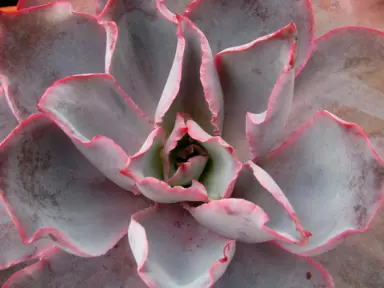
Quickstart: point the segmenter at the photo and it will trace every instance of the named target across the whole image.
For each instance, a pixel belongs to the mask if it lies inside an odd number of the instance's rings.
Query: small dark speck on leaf
[[[309,280],[313,277],[312,276],[311,272],[307,272],[306,275],[306,279]]]

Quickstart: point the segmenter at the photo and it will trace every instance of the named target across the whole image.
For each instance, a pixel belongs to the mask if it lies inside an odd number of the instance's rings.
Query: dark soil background
[[[16,0],[0,0],[0,7],[12,6],[16,5],[18,1]]]

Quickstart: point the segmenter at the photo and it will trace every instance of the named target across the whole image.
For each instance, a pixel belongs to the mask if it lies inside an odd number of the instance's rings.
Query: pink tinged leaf
[[[242,165],[238,159],[234,149],[221,138],[218,136],[212,136],[202,129],[197,123],[192,120],[189,120],[185,123],[188,129],[188,133],[191,138],[199,142],[202,148],[204,148],[211,160],[207,164],[203,174],[199,181],[206,189],[210,199],[216,199],[227,198],[231,196],[236,180],[240,172]]]
[[[193,180],[198,180],[202,174],[206,165],[208,161],[208,157],[206,156],[194,156],[196,157],[191,157],[187,162],[183,163],[181,163],[175,173],[167,182],[171,185],[175,186],[176,185],[186,185],[192,181]]]
[[[27,287],[31,288],[52,287],[58,288],[81,287],[122,287],[143,288],[147,287],[136,272],[136,264],[129,246],[127,237],[124,237],[120,242],[103,256],[92,258],[80,257],[66,253],[58,248],[54,248],[44,253],[39,262],[31,265],[16,273],[4,284],[3,288],[10,288]]]
[[[147,201],[141,197],[137,197],[120,188],[106,178],[90,163],[81,154],[66,135],[57,126],[44,116],[40,114],[35,114],[23,121],[1,145],[0,150],[0,178],[0,189],[5,202],[9,207],[13,219],[24,243],[33,243],[37,240],[47,238],[53,240],[55,244],[72,253],[87,256],[97,256],[105,253],[126,233],[130,215],[147,206]]]
[[[302,245],[306,244],[310,235],[308,231],[304,230],[297,218],[291,205],[280,189],[269,175],[259,167],[251,162],[244,165],[242,170],[236,183],[232,198],[215,201],[195,207],[189,206],[185,204],[184,206],[198,222],[207,227],[216,233],[225,237],[248,243],[259,243],[279,239],[286,242]]]
[[[129,155],[133,155],[138,151],[150,132],[151,126],[143,114],[128,95],[122,91],[111,76],[106,74],[77,75],[60,80],[48,89],[39,102],[38,108],[62,128],[65,133],[71,138],[75,145],[103,174],[123,188],[132,190],[133,180],[121,175],[120,170],[124,167]]]
[[[88,13],[86,14],[96,15],[96,8],[95,4],[96,0],[65,0],[70,3],[75,11],[79,12]],[[49,0],[19,0],[18,3],[17,8],[18,10],[31,8],[37,6],[45,5],[51,3],[57,2],[59,1]]]
[[[172,203],[184,201],[208,201],[207,191],[203,188],[205,187],[195,180],[192,180],[192,185],[187,188],[180,186],[171,187],[169,184],[163,181],[162,164],[162,151],[165,140],[165,134],[162,128],[156,128],[149,136],[138,153],[128,158],[128,162],[121,172],[122,174],[135,180],[136,185],[140,192],[148,198],[154,201],[164,203]]]
[[[31,244],[24,244],[17,230],[15,225],[10,216],[4,203],[0,202],[0,244],[1,242],[0,251],[0,269],[5,269],[11,266],[27,261],[31,260],[36,259],[45,251],[53,246],[54,242],[49,239],[41,239]]]
[[[119,35],[111,61],[108,66],[109,68],[108,72],[112,74],[125,92],[132,97],[135,102],[149,117],[154,117],[155,111],[172,65],[176,49],[176,24],[166,19],[157,7],[157,0],[146,1],[116,0],[108,2],[98,19],[115,21],[118,28]]]
[[[170,131],[174,125],[177,113],[181,112],[187,114],[208,132],[217,135],[221,133],[223,106],[223,96],[218,76],[209,44],[203,33],[191,22],[185,17],[178,16],[179,27],[178,28],[178,41],[177,50],[173,65],[167,82],[156,111],[155,119],[156,123],[161,124],[166,130]]]
[[[199,27],[206,36],[212,48],[214,54],[224,49],[235,46],[242,45],[260,37],[274,32],[291,22],[295,23],[297,27],[299,40],[298,45],[297,68],[297,74],[303,68],[311,53],[314,38],[314,25],[312,8],[309,0],[266,0],[254,1],[242,0],[238,1],[226,0],[217,1],[215,0],[197,0],[190,4],[187,11],[184,15],[190,19]]]
[[[72,12],[72,8],[69,3],[59,2],[9,13],[0,14],[1,32],[0,59],[0,80],[15,116],[20,121],[36,111],[36,104],[43,93],[54,81],[70,75],[88,73],[101,73],[105,71],[106,40],[106,31],[103,25],[97,22],[92,16],[81,13]]]
[[[269,154],[259,164],[276,182],[283,189],[284,193],[293,207],[303,226],[313,233],[306,246],[298,246],[280,242],[283,247],[289,251],[305,256],[316,255],[331,249],[345,237],[349,235],[365,231],[369,226],[384,196],[384,162],[378,155],[371,145],[365,133],[357,125],[345,122],[337,118],[328,112],[319,112],[308,122],[296,131],[284,145]]]
[[[18,122],[15,116],[14,116],[6,98],[3,90],[1,86],[0,89],[0,142],[2,142],[8,135],[18,124]]]
[[[383,79],[384,67],[384,33],[370,29],[353,27],[333,30],[317,40],[313,54],[306,67],[295,82],[295,92],[291,116],[288,122],[287,136],[294,131],[316,111],[325,109],[347,121],[357,123],[365,130],[379,152],[384,156],[384,83]]]
[[[295,71],[294,66],[296,51],[296,27],[291,23],[283,28],[271,34],[244,45],[227,49],[217,54],[216,60],[224,95],[225,115],[223,131],[223,138],[234,146],[240,157],[244,161],[261,156],[272,149],[281,135],[290,112],[292,103]],[[250,152],[247,146],[246,138],[248,139]]]
[[[311,259],[297,256],[290,254],[270,243],[255,245],[246,244],[238,242],[236,246],[236,253],[222,278],[217,283],[214,288],[228,288],[239,287],[243,288],[270,287],[288,288],[295,287],[318,288],[335,288],[331,275],[318,263]]]
[[[138,265],[138,273],[149,287],[169,288],[183,287],[187,288],[198,287],[211,287],[223,275],[235,252],[235,241],[227,239],[217,235],[199,224],[183,209],[177,205],[159,205],[135,214],[129,226],[128,235],[133,254]]]

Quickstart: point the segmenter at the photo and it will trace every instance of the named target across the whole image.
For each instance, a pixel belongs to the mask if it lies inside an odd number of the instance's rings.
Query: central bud
[[[170,159],[177,168],[179,167],[181,163],[189,162],[188,161],[189,159],[194,157],[197,156],[208,156],[208,154],[204,148],[195,140],[190,137],[189,135],[185,135],[178,143],[176,147],[170,154]]]
[[[198,180],[202,174],[209,159],[207,151],[201,146],[199,142],[193,139],[186,133],[182,139],[178,141],[177,146],[170,152],[169,157],[169,162],[170,166],[168,183],[173,186],[178,185],[188,187],[192,184],[192,180]]]

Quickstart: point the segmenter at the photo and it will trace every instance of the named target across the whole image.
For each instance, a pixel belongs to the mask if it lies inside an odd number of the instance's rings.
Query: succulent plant
[[[360,27],[338,28],[315,40],[311,3],[307,0],[264,0],[260,1],[196,0],[192,2],[171,0],[109,0],[60,2],[25,0],[19,2],[18,11],[0,14],[0,62],[1,104],[0,185],[2,226],[1,233],[0,267],[4,269],[29,260],[31,264],[11,276],[2,287],[108,287],[159,288],[242,287],[335,287],[332,278],[324,268],[310,257],[329,251],[347,236],[367,230],[384,196],[384,163],[365,132],[358,125],[339,119],[340,110],[357,105],[382,116],[384,109],[368,100],[384,93],[359,73],[377,62],[383,62],[384,36],[382,32]]]

